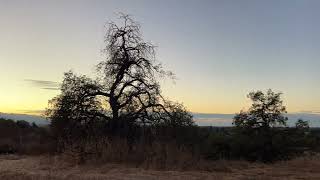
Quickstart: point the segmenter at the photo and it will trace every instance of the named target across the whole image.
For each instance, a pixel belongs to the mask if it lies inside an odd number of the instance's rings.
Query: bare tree
[[[159,78],[170,77],[174,77],[172,72],[163,70],[162,64],[156,61],[154,46],[150,43],[144,41],[140,29],[140,25],[128,16],[123,14],[119,17],[123,24],[119,25],[113,22],[109,23],[105,39],[106,46],[103,52],[106,54],[106,59],[97,65],[98,78],[93,80],[85,76],[75,76],[72,72],[66,73],[65,80],[62,86],[62,93],[53,106],[58,107],[59,103],[63,105],[62,100],[71,104],[69,113],[73,115],[73,117],[79,121],[88,121],[85,119],[100,118],[105,119],[108,127],[111,132],[116,132],[123,128],[127,128],[135,124],[150,124],[156,122],[155,118],[157,113],[167,117],[177,116],[177,112],[173,113],[172,103],[166,102],[162,96],[159,82]],[[180,113],[186,113],[186,110],[180,105],[174,109],[180,108]],[[187,125],[192,124],[192,118],[184,118],[191,121],[188,123],[179,123],[182,125]],[[70,110],[76,107],[80,107],[76,110]],[[52,113],[50,117],[54,117]],[[71,98],[73,101],[69,102]]]
[[[107,59],[98,65],[98,70],[102,75],[100,79],[101,88],[95,92],[88,95],[93,96],[102,96],[107,98],[112,114],[111,121],[112,126],[116,126],[122,123],[132,123],[138,120],[145,122],[148,118],[147,117],[154,107],[165,107],[162,105],[163,99],[161,96],[160,86],[157,78],[163,76],[172,75],[172,73],[164,71],[160,63],[155,62],[154,46],[150,43],[145,42],[142,37],[139,24],[134,21],[127,15],[121,15],[120,19],[123,21],[123,25],[119,26],[113,22],[109,23],[107,33],[105,37],[106,47],[104,51],[107,55]]]

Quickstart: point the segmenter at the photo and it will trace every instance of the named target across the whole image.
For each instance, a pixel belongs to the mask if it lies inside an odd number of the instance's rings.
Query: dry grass
[[[65,161],[63,156],[14,156],[4,155],[0,157],[0,180],[63,180],[67,179],[74,180],[100,180],[104,179],[111,180],[163,180],[177,180],[181,179],[186,180],[205,180],[224,179],[228,180],[239,179],[247,180],[288,179],[320,179],[320,157],[316,156],[299,158],[293,160],[280,162],[273,164],[250,163],[243,161],[224,161],[224,160],[212,162],[206,164],[208,171],[163,171],[147,169],[126,164],[107,163],[98,165],[92,165],[88,164],[82,165],[77,165],[73,163]]]
[[[106,141],[102,142],[98,141],[85,141],[80,143],[68,144],[63,152],[64,160],[77,164],[104,164],[107,162],[118,163],[122,163],[129,164],[136,167],[141,167],[146,169],[167,170],[175,170],[204,169],[202,168],[209,169],[205,163],[199,161],[199,157],[192,154],[189,149],[182,146],[180,147],[173,143],[165,143],[155,142],[151,144],[147,145],[142,143],[136,143],[129,147],[127,140],[123,139],[116,139],[112,141]]]

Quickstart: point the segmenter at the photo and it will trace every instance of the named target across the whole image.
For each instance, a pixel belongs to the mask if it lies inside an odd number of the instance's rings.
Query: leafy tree
[[[251,92],[247,95],[253,102],[251,106],[247,112],[242,111],[234,117],[234,121],[233,124],[238,127],[251,128],[258,128],[269,129],[270,127],[281,126],[286,126],[287,117],[283,116],[284,113],[286,113],[286,108],[283,104],[283,102],[281,99],[281,93],[276,93],[269,89],[265,94],[261,91]]]
[[[30,128],[31,127],[29,122],[28,122],[24,120],[18,120],[16,123],[18,127],[23,128]]]
[[[91,88],[95,86],[93,81],[85,76],[76,76],[73,72],[69,71],[70,72],[65,73],[63,82],[61,86],[61,94],[49,101],[49,106],[46,111],[46,115],[51,118],[51,128],[55,136],[60,138],[75,137],[82,137],[88,135],[94,131],[92,128],[96,121],[104,121],[106,117],[103,111],[101,103],[98,99],[91,96],[87,96],[87,91],[93,89]]]
[[[165,109],[162,108],[162,106],[156,110],[155,109],[151,119],[154,125],[160,126],[177,127],[181,127],[194,126],[193,117],[182,104],[178,103],[170,102],[166,102],[163,106]],[[166,113],[169,112],[171,113]]]
[[[279,139],[283,139],[284,137],[277,127],[286,126],[287,117],[283,116],[284,113],[286,113],[286,109],[281,98],[281,93],[275,93],[270,89],[265,93],[261,91],[251,92],[247,95],[253,102],[251,106],[248,111],[242,111],[234,117],[234,121],[233,124],[235,124],[237,130],[235,136],[236,140],[234,141],[233,148],[239,150],[233,153],[237,156],[243,156],[250,160],[260,160],[265,162],[280,158],[285,154],[284,149],[287,149],[283,145]]]
[[[299,120],[295,123],[295,127],[298,129],[300,129],[304,130],[309,129],[309,125],[308,121],[304,121],[303,119],[297,119]]]
[[[179,145],[184,144],[182,145],[190,144],[188,145],[195,143],[195,140],[194,140],[197,129],[193,120],[193,117],[186,109],[182,104],[166,101],[164,105],[165,110],[161,107],[155,110],[150,118],[152,122],[152,127],[156,133],[156,138],[161,141],[167,142],[174,141]]]

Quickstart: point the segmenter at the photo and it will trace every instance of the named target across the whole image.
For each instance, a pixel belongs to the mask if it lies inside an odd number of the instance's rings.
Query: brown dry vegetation
[[[145,180],[149,179],[154,180],[160,180],[164,179],[169,180],[175,180],[182,179],[186,180],[191,179],[207,180],[222,179],[248,179],[253,180],[257,179],[261,180],[268,179],[320,179],[320,156],[312,156],[302,157],[288,161],[277,162],[273,164],[251,163],[243,161],[223,161],[223,160],[211,162],[207,166],[206,170],[189,171],[167,170],[158,170],[148,169],[141,167],[136,167],[132,165],[109,163],[97,165],[76,165],[70,161],[66,161],[65,157],[59,156],[26,156],[2,155],[0,158],[0,180],[48,180],[46,179],[58,180],[68,179],[75,180],[100,180],[104,179],[113,180],[118,180],[122,179],[129,180]]]

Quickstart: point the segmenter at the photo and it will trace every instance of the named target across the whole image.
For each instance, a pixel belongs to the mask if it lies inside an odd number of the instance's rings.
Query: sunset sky
[[[164,64],[165,68],[173,71],[177,77],[176,81],[167,80],[163,82],[163,93],[166,97],[181,102],[192,112],[213,113],[236,113],[249,104],[245,94],[253,90],[265,90],[269,88],[284,93],[283,98],[289,112],[309,112],[320,113],[320,0],[266,0],[262,1],[254,0],[198,0],[174,0],[145,0],[110,1],[82,0],[50,0],[0,0],[0,112],[37,114],[46,108],[49,99],[60,93],[56,88],[62,80],[63,73],[71,69],[80,74],[94,75],[95,65],[103,59],[101,52],[104,46],[105,25],[109,20],[117,21],[117,11],[133,15],[134,19],[140,22],[145,40],[154,43],[157,47],[157,59]]]

